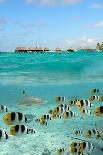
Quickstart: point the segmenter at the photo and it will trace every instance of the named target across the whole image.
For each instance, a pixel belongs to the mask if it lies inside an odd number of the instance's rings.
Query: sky
[[[47,47],[53,50],[57,47],[59,47],[63,49],[66,49],[72,47],[78,48],[81,47],[92,47],[92,48],[96,47],[97,42],[102,42],[103,40],[103,0],[0,0],[0,52],[12,52],[18,47]]]

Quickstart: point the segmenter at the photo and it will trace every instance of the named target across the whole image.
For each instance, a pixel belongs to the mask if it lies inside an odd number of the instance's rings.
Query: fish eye
[[[7,120],[8,122],[8,119]]]
[[[13,130],[12,131],[13,133]]]

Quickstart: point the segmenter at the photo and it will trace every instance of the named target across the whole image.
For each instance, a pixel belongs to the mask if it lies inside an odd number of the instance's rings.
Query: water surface
[[[20,54],[14,53],[4,54],[0,54],[0,104],[4,104],[8,107],[10,111],[19,111],[25,114],[31,114],[37,117],[41,116],[43,114],[48,114],[48,109],[52,109],[58,105],[54,101],[55,96],[65,96],[68,100],[72,98],[89,99],[91,95],[91,90],[94,88],[99,88],[103,91],[103,53],[90,52],[86,52],[66,53],[62,53],[46,53]],[[78,127],[85,132],[81,137],[81,139],[85,139],[85,133],[87,129],[96,127],[94,125],[95,123],[103,129],[102,121],[101,117],[100,119],[95,118],[94,115],[87,117],[83,120],[77,110],[78,109],[72,108],[76,113],[76,118],[67,120],[67,121],[58,119],[50,122],[48,126],[43,127],[36,124],[34,120],[26,126],[33,127],[36,131],[36,134],[32,135],[28,135],[23,137],[13,137],[5,142],[1,142],[0,154],[3,155],[7,154],[10,155],[15,153],[15,155],[41,155],[44,149],[47,148],[53,153],[50,154],[56,155],[57,149],[63,147],[67,149],[69,145],[75,138],[74,132]],[[48,101],[50,103],[28,107],[22,107],[22,108],[17,105],[17,101],[22,95],[23,90],[30,96],[37,97]],[[8,131],[9,131],[9,127],[5,125],[2,119],[3,115],[0,115],[0,126]],[[93,142],[100,146],[103,144],[103,142],[92,139]],[[99,105],[101,105],[100,103],[96,103],[92,110]],[[96,154],[95,150],[92,155]],[[74,136],[74,139],[70,138]],[[99,154],[103,154],[100,151]]]

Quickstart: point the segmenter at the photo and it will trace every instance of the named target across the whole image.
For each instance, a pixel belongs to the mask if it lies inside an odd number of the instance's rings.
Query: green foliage
[[[102,50],[103,52],[103,41],[102,44],[98,43],[97,42],[96,50]]]

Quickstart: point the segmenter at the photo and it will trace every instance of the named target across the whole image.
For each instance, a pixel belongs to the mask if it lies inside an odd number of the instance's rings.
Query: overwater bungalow
[[[42,52],[40,53],[44,52],[44,48],[40,47],[41,48],[38,48],[37,52]]]
[[[44,48],[44,52],[49,52],[50,51],[49,48]]]
[[[17,48],[16,48],[15,52],[18,53],[31,53],[38,52],[36,53],[41,52],[41,53],[44,52],[51,51],[47,48],[45,48],[39,47],[41,48],[35,47],[31,47],[27,48],[23,47],[19,47]]]
[[[27,53],[31,53],[36,50],[34,49],[36,48],[29,47]]]
[[[15,52],[18,53],[27,53],[28,52],[28,48],[23,47],[20,47],[16,48]]]
[[[72,48],[70,48],[65,51],[67,52],[74,52],[76,51]]]
[[[59,47],[55,49],[55,52],[61,52],[62,51]]]
[[[95,49],[89,48],[80,48],[77,50],[82,51],[91,52],[95,51]]]

